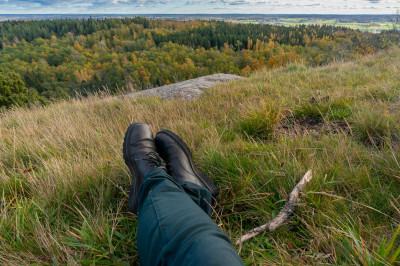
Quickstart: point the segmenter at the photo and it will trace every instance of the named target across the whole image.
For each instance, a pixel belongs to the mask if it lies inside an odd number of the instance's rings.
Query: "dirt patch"
[[[299,136],[314,135],[318,137],[323,135],[332,134],[338,134],[342,133],[346,134],[350,134],[352,133],[348,123],[344,121],[334,122],[328,122],[320,120],[314,119],[297,119],[291,120],[289,119],[285,121],[282,121],[277,131],[282,135],[293,136]]]

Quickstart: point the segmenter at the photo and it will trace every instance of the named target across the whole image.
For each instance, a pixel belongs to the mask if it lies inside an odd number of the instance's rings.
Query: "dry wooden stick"
[[[263,232],[271,232],[275,230],[275,229],[279,227],[291,217],[294,212],[296,208],[296,202],[300,195],[300,193],[311,180],[313,178],[311,169],[307,172],[289,195],[289,199],[276,217],[272,220],[266,224],[259,227],[255,228],[242,236],[235,244],[238,245],[251,239],[259,234]]]

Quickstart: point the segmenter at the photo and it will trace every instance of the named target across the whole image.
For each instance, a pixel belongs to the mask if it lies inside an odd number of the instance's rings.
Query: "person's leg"
[[[212,196],[209,190],[205,189],[205,188],[193,183],[181,181],[177,181],[174,179],[184,190],[188,196],[192,199],[194,203],[200,207],[207,215],[211,217],[212,205]]]
[[[156,167],[145,177],[139,190],[138,207],[138,247],[142,265],[244,265],[228,238],[212,220],[209,216],[210,211],[211,193],[199,185],[182,182],[178,183],[162,169]]]
[[[215,196],[218,191],[210,179],[195,170],[190,152],[182,140],[171,132],[158,132],[158,149],[149,126],[142,123],[134,123],[128,129],[124,138],[123,153],[125,161],[132,175],[133,182],[131,188],[129,203],[130,210],[138,215],[139,219],[138,236],[138,244],[139,254],[143,265],[239,265],[243,264],[227,237],[209,217],[210,209],[211,195]],[[166,162],[172,176],[167,174]],[[160,156],[159,151],[163,151],[163,156]]]

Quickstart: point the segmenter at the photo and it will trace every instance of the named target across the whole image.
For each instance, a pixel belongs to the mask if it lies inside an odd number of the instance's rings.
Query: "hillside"
[[[193,151],[198,167],[210,176],[221,191],[212,217],[234,241],[245,231],[262,224],[274,217],[283,205],[288,194],[308,168],[314,170],[314,178],[307,188],[295,217],[290,222],[273,233],[259,236],[237,248],[244,262],[251,264],[384,264],[397,263],[392,260],[399,245],[400,237],[390,242],[400,224],[400,49],[392,50],[365,57],[353,62],[332,64],[315,68],[295,64],[269,71],[261,69],[247,78],[215,86],[193,101],[165,101],[154,97],[133,99],[93,96],[87,99],[58,102],[47,106],[6,111],[0,114],[0,183],[1,191],[0,220],[0,264],[38,264],[135,264],[139,262],[136,247],[136,217],[128,212],[127,204],[130,175],[122,157],[122,143],[125,130],[132,121],[142,121],[150,124],[154,132],[164,127],[180,134]],[[265,193],[273,193],[268,198]]]
[[[68,19],[0,22],[0,84],[20,83],[17,90],[15,86],[5,89],[0,85],[0,108],[8,108],[14,105],[28,105],[33,102],[49,103],[62,99],[105,91],[123,94],[127,92],[144,90],[217,73],[233,74],[247,76],[252,72],[264,68],[274,69],[296,62],[302,62],[308,66],[320,66],[336,61],[346,61],[377,52],[399,43],[400,33],[396,31],[384,31],[378,34],[357,31],[348,28],[323,25],[294,25],[289,27],[265,24],[246,24],[217,21],[186,21],[152,20],[140,17],[135,18],[85,19]]]

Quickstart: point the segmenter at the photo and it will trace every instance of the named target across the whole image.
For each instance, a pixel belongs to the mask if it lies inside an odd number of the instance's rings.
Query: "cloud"
[[[49,0],[0,0],[0,13],[6,14],[29,13],[129,13],[133,14],[154,13],[251,13],[261,13],[265,14],[278,13],[294,13],[303,14],[312,13],[331,14],[368,13],[372,14],[391,13],[387,11],[393,8],[393,12],[400,7],[400,0],[336,0],[332,1],[320,0],[157,0]]]

